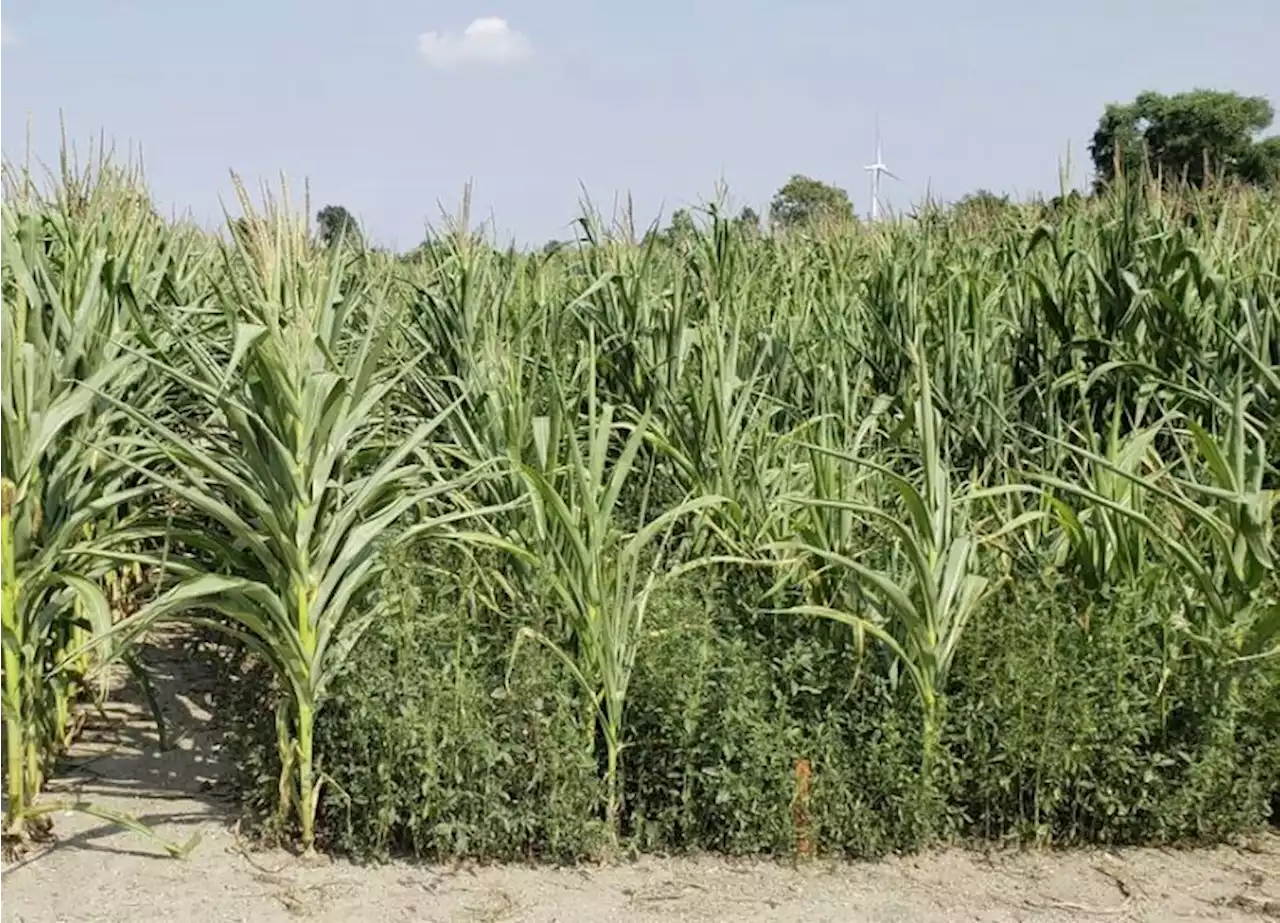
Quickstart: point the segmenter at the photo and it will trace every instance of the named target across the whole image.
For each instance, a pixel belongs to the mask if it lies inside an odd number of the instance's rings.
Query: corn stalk
[[[187,551],[169,564],[182,580],[131,618],[132,631],[175,616],[224,632],[266,660],[282,687],[276,711],[280,819],[293,815],[303,851],[314,849],[316,818],[325,777],[319,767],[313,730],[331,682],[385,602],[370,590],[383,568],[389,543],[432,536],[462,537],[455,523],[485,515],[481,509],[446,502],[478,474],[437,451],[438,433],[457,407],[457,401],[416,422],[388,418],[389,397],[412,362],[393,369],[384,354],[393,327],[385,316],[385,278],[348,278],[348,255],[337,248],[320,253],[285,208],[269,203],[266,217],[254,218],[225,252],[226,270],[214,284],[225,325],[199,336],[179,317],[152,337],[165,348],[160,358],[146,357],[154,373],[188,396],[201,415],[178,420],[143,416],[122,405],[163,454],[163,461],[146,467],[146,478],[196,514],[169,529],[174,541]]]
[[[651,517],[648,508],[649,481],[644,485],[637,528],[627,529],[626,511],[621,504],[624,487],[636,472],[650,419],[647,414],[630,426],[615,421],[615,407],[597,400],[593,340],[588,347],[585,418],[579,422],[562,392],[554,415],[535,420],[538,465],[521,466],[533,500],[535,530],[524,543],[540,566],[566,619],[569,637],[566,642],[527,626],[521,629],[512,653],[513,662],[525,640],[544,644],[564,663],[588,699],[593,719],[592,747],[598,730],[605,746],[606,823],[616,845],[622,809],[619,779],[628,689],[642,641],[647,603],[663,567],[663,554],[650,548],[681,520],[723,502],[723,498],[708,496],[688,499]],[[610,455],[618,436],[628,433],[616,457]]]
[[[139,481],[121,458],[96,450],[93,439],[116,438],[125,446],[133,427],[111,401],[123,401],[145,414],[164,398],[127,347],[134,333],[130,310],[136,293],[177,289],[184,275],[182,258],[167,252],[162,229],[131,179],[106,168],[79,177],[64,164],[63,185],[52,202],[27,194],[3,206],[3,505],[3,702],[6,786],[5,837],[16,846],[48,828],[51,809],[34,804],[54,760],[71,740],[75,707],[93,673],[128,650],[105,642],[116,614],[102,588],[109,567],[99,553],[119,541],[118,531],[144,510],[153,487]],[[68,656],[91,641],[99,645],[93,656]],[[146,453],[135,445],[125,451],[136,460]]]
[[[857,559],[856,553],[825,546],[830,533],[818,530],[772,548],[846,573],[871,602],[871,616],[836,607],[831,599],[773,610],[782,614],[821,617],[852,627],[860,646],[865,634],[882,643],[913,684],[922,710],[922,782],[929,786],[941,743],[947,675],[967,623],[994,589],[987,577],[977,572],[978,535],[968,527],[963,505],[986,495],[978,490],[960,494],[952,485],[950,470],[941,449],[938,416],[933,406],[929,373],[917,342],[912,352],[916,363],[917,389],[912,416],[920,441],[922,468],[918,482],[874,461],[828,446],[809,444],[812,451],[878,472],[889,482],[903,504],[901,510],[851,500],[809,496],[796,499],[802,507],[851,514],[867,528],[884,536],[906,561],[906,579]],[[846,532],[842,528],[837,534],[843,543]]]

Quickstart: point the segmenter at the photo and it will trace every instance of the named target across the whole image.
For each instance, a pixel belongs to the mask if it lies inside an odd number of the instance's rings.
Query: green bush
[[[857,652],[848,634],[792,616],[756,615],[746,603],[759,588],[738,574],[689,577],[654,595],[647,639],[634,679],[623,760],[624,830],[635,850],[659,853],[791,854],[795,849],[796,761],[809,760],[812,772],[808,809],[809,838],[820,854],[862,858],[915,849],[958,833],[976,839],[1063,844],[1210,841],[1263,823],[1280,788],[1280,690],[1275,673],[1248,672],[1233,706],[1223,694],[1224,661],[1174,645],[1166,627],[1178,608],[1180,588],[1168,573],[1104,599],[1035,577],[1020,580],[971,624],[949,684],[944,763],[933,787],[919,784],[920,710],[909,685],[890,686],[876,648]],[[603,844],[599,777],[574,681],[554,657],[538,646],[525,646],[506,681],[518,615],[499,615],[467,598],[457,578],[467,568],[399,562],[384,590],[397,598],[393,617],[370,628],[319,720],[317,747],[331,781],[320,824],[324,845],[356,856],[574,860],[596,856]],[[260,720],[256,737],[241,731],[237,753],[250,803],[265,810],[277,778],[270,721]],[[261,714],[261,696],[245,689],[243,718]],[[241,686],[267,681],[264,675],[248,674]]]
[[[399,561],[385,589],[395,597],[394,617],[371,627],[321,719],[317,743],[335,790],[326,800],[323,826],[331,846],[360,855],[408,854],[431,859],[458,858],[574,860],[595,853],[601,832],[595,819],[599,793],[587,729],[572,682],[555,658],[531,647],[515,660],[508,685],[507,670],[517,622],[479,604],[465,586],[422,563]]]
[[[627,789],[636,846],[649,851],[711,850],[731,854],[792,853],[797,844],[794,807],[797,795],[796,762],[809,761],[811,778],[807,809],[810,841],[822,853],[868,857],[915,846],[937,807],[921,803],[918,783],[918,711],[905,689],[892,693],[877,671],[861,663],[849,637],[813,631],[814,624],[788,616],[753,616],[727,588],[747,589],[738,578],[717,587],[700,577],[658,598],[651,614],[653,635],[638,670],[630,719],[632,737],[626,757]]]
[[[1176,574],[1156,569],[1141,584],[1120,588],[1110,600],[1093,598],[1063,582],[1049,587],[1030,579],[988,610],[971,627],[956,670],[949,708],[948,739],[957,775],[953,797],[970,835],[1067,844],[1161,842],[1216,839],[1265,821],[1275,781],[1275,751],[1280,749],[1280,723],[1276,722],[1274,678],[1247,672],[1238,701],[1223,693],[1230,668],[1225,657],[1192,651],[1171,628],[1183,594]],[[1270,716],[1258,706],[1272,702]]]

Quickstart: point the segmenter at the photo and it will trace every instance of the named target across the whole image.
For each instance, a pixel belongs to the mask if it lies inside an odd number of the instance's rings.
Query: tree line
[[[1143,91],[1132,102],[1108,104],[1100,118],[1089,147],[1094,173],[1094,192],[1101,191],[1120,175],[1147,171],[1165,181],[1200,187],[1215,179],[1261,186],[1280,187],[1280,136],[1259,137],[1274,121],[1275,111],[1268,98],[1227,91],[1196,89],[1171,95]],[[794,174],[779,188],[771,200],[765,220],[750,205],[741,209],[734,221],[748,233],[798,230],[824,224],[844,224],[858,221],[849,192],[839,186],[801,174]],[[356,218],[342,205],[326,205],[316,214],[317,236],[325,245],[365,246],[363,234]],[[1008,196],[982,189],[964,196],[950,207],[956,212],[979,216],[1012,205]],[[688,236],[695,222],[688,209],[675,209],[666,228],[653,227],[648,236],[670,244]],[[565,244],[552,239],[541,249],[548,254]],[[1049,204],[1057,208],[1079,193],[1072,193]]]

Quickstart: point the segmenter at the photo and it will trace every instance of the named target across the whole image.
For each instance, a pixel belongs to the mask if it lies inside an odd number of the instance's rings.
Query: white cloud
[[[419,48],[425,60],[438,69],[450,69],[469,64],[499,64],[527,57],[532,53],[532,47],[526,36],[510,27],[505,19],[497,17],[481,17],[471,22],[460,35],[430,31],[419,35]]]

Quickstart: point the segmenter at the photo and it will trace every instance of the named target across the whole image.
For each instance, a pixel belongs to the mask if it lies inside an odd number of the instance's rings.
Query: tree
[[[747,237],[758,237],[760,233],[760,219],[758,214],[754,209],[749,206],[744,206],[737,217],[734,222],[738,229],[742,231]]]
[[[679,208],[672,213],[670,226],[667,233],[669,238],[674,242],[693,238],[698,231],[693,217],[687,209]]]
[[[1271,136],[1255,142],[1242,160],[1240,166],[1240,175],[1243,180],[1259,185],[1280,186],[1280,136]]]
[[[653,243],[663,246],[676,246],[683,242],[691,240],[697,235],[697,226],[693,217],[687,208],[677,208],[672,212],[670,225],[663,229],[659,229],[655,223],[646,234],[644,239],[646,244]]]
[[[1007,195],[1001,195],[986,189],[980,189],[972,193],[967,194],[953,205],[953,213],[958,216],[988,219],[997,217],[1013,205]]]
[[[788,229],[804,227],[819,221],[850,221],[854,219],[853,207],[846,190],[796,173],[776,193],[770,205],[769,217],[772,224]]]
[[[1044,217],[1052,219],[1076,213],[1082,207],[1086,200],[1079,190],[1073,190],[1069,192],[1055,196],[1046,202],[1041,204],[1041,212]]]
[[[344,240],[347,244],[362,247],[362,234],[358,223],[346,208],[340,205],[326,205],[318,211],[316,218],[320,240],[327,246],[333,246],[340,240]]]
[[[1216,173],[1248,182],[1261,184],[1273,181],[1280,168],[1280,138],[1258,140],[1254,137],[1270,125],[1275,113],[1269,101],[1262,96],[1246,97],[1237,93],[1199,89],[1169,96],[1153,92],[1140,93],[1131,104],[1108,104],[1099,122],[1090,147],[1099,187],[1115,179],[1117,163],[1124,172],[1139,171],[1144,163],[1167,178],[1184,179],[1198,187]]]

